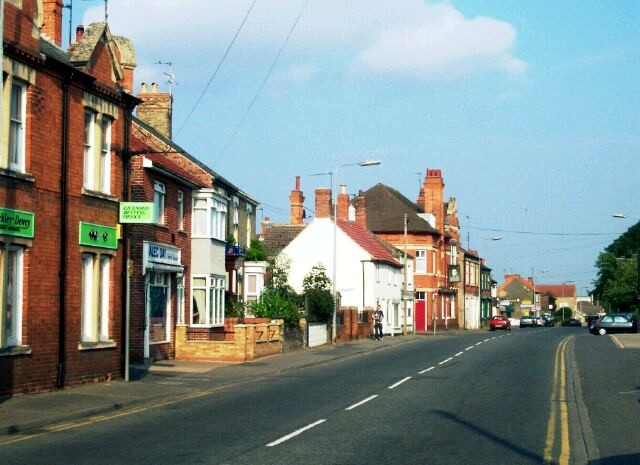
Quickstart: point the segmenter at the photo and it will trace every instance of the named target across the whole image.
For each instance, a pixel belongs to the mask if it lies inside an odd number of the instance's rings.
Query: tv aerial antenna
[[[169,71],[167,72],[163,72],[164,75],[167,76],[167,83],[169,86],[169,94],[172,95],[172,92],[173,86],[177,84],[175,80],[175,76],[173,72],[173,63],[169,61],[170,62],[166,62],[158,61],[153,64],[163,65],[167,65]]]

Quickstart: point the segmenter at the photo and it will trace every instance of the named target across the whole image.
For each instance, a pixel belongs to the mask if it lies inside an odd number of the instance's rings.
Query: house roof
[[[145,153],[144,157],[152,162],[154,166],[159,168],[179,181],[197,187],[208,187],[200,181],[200,180],[166,157],[159,153],[153,151],[153,149],[141,141],[135,135],[131,135],[130,145],[133,151],[149,151],[149,153]]]
[[[549,285],[541,284],[536,284],[536,292],[542,294],[548,294],[556,298],[563,297],[569,298],[576,296],[576,289],[575,284],[553,284]]]
[[[604,312],[603,308],[590,302],[582,301],[577,303],[577,307],[579,311],[586,315],[596,315]]]
[[[337,224],[339,228],[368,253],[369,253],[374,261],[384,262],[394,266],[401,267],[401,265],[391,252],[387,245],[370,231],[359,223],[342,220],[338,220]]]
[[[305,224],[300,225],[278,224],[270,224],[263,230],[263,245],[267,256],[272,257],[277,256],[289,243],[294,240],[306,226]]]
[[[441,234],[426,221],[417,214],[422,213],[416,205],[396,190],[383,184],[379,183],[374,186],[363,193],[365,198],[367,228],[375,233],[390,232],[404,232],[404,216],[406,213],[408,220],[407,230],[411,233],[418,233],[438,235]]]
[[[234,191],[238,195],[242,196],[246,201],[255,205],[260,203],[245,192],[220,175],[208,166],[185,150],[151,126],[135,116],[132,119],[133,123],[139,126],[146,131],[150,133],[161,142],[173,148],[174,151],[181,154],[213,177],[214,181],[219,183]]]
[[[522,284],[529,289],[533,290],[533,283],[529,278],[524,278],[518,274],[512,274],[508,275],[505,275],[505,281],[498,287],[498,291],[506,290],[506,288],[516,281],[518,281]],[[536,292],[539,293],[539,285],[536,285]]]

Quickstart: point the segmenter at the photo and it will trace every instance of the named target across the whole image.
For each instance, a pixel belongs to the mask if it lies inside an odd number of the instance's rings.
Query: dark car
[[[568,326],[582,326],[582,324],[578,319],[572,318],[573,319],[569,319],[567,323]]]
[[[633,315],[628,313],[619,313],[613,314],[606,315],[594,321],[590,327],[590,333],[595,334],[604,335],[608,333],[623,332],[628,332],[633,333],[637,332],[637,322]]]
[[[511,324],[510,320],[506,316],[496,315],[491,318],[489,322],[489,326],[491,331],[498,329],[502,329],[510,331],[511,329]]]

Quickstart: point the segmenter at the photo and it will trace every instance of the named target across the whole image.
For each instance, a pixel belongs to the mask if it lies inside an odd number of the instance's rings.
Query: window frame
[[[416,249],[416,256],[415,260],[416,260],[415,274],[427,274],[427,249]]]
[[[194,323],[194,305],[192,305],[189,318],[190,326],[197,327],[215,327],[224,326],[225,293],[226,287],[226,277],[218,275],[195,274],[191,276],[191,290],[192,300],[194,300],[196,295],[196,291],[204,291],[204,299],[205,297],[204,309],[198,307],[199,317],[199,323]],[[204,285],[196,285],[195,280],[204,280]]]
[[[10,85],[10,96],[9,113],[8,117],[9,121],[9,128],[7,144],[7,164],[10,170],[24,173],[26,166],[26,110],[27,90],[28,84],[16,79],[12,79]],[[14,106],[14,89],[19,88],[20,102],[19,100],[17,109]],[[17,137],[14,137],[14,128],[17,123]],[[16,109],[18,114],[14,116],[14,109]]]
[[[14,244],[0,244],[0,284],[2,289],[0,313],[1,320],[0,325],[1,330],[0,337],[0,348],[5,349],[20,346],[22,343],[22,323],[24,307],[23,291],[24,289],[24,259],[25,247]],[[14,271],[14,289],[12,295],[12,302],[8,301],[7,295],[10,295],[7,288],[11,271]],[[8,322],[9,304],[12,309],[11,323]],[[10,261],[15,261],[11,265]]]
[[[165,213],[166,205],[166,184],[163,182],[158,180],[154,180],[154,184],[153,188],[154,194],[154,223],[158,225],[166,225],[166,217]]]
[[[111,149],[112,119],[105,115],[102,115],[100,123],[100,174],[100,192],[107,194],[111,194]]]
[[[179,189],[177,192],[177,201],[178,209],[177,207],[178,219],[178,230],[184,231],[184,221],[185,211],[184,207],[185,203],[184,201],[185,195],[184,191]]]
[[[81,284],[82,288],[81,301],[81,323],[80,340],[81,344],[97,344],[113,341],[110,337],[111,279],[111,261],[113,257],[108,254],[102,254],[87,252],[82,252],[82,279]]]

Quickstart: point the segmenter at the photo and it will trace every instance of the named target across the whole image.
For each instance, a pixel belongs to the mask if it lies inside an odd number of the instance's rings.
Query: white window
[[[154,181],[154,222],[157,224],[165,224],[165,201],[166,187],[164,183],[158,181]]]
[[[13,80],[11,87],[10,108],[10,124],[8,145],[9,151],[9,168],[16,171],[25,172],[25,132],[26,98],[26,85],[19,81]]]
[[[451,246],[450,255],[450,264],[452,265],[456,265],[457,261],[457,247],[454,245]]]
[[[182,231],[183,229],[184,231],[184,193],[182,190],[178,190],[177,194],[178,210],[178,229]]]
[[[181,325],[185,325],[185,296],[184,279],[184,275],[178,275],[177,280],[177,307],[176,312],[177,324]]]
[[[98,113],[86,108],[84,118],[84,188],[88,190],[97,191],[106,194],[111,194],[111,135],[112,119],[106,115]]]
[[[14,347],[21,344],[22,320],[23,270],[23,247],[9,245],[5,247],[0,248],[0,276],[2,280],[0,288],[2,292],[0,295],[1,308],[0,317],[0,347]]]
[[[94,190],[94,174],[95,152],[94,148],[95,140],[95,126],[96,116],[95,112],[87,110],[85,111],[84,126],[84,187],[90,190]]]
[[[223,241],[225,240],[227,207],[225,202],[213,197],[209,192],[203,192],[195,195],[193,201],[192,226],[192,233],[193,237],[213,238]]]
[[[93,343],[109,341],[110,277],[110,256],[106,255],[99,256],[87,253],[82,255],[82,317],[81,342]]]
[[[252,222],[251,218],[252,216],[253,210],[251,205],[247,204],[246,207],[246,244],[249,245],[251,244],[252,236]]]
[[[194,326],[220,326],[224,324],[224,311],[225,301],[224,297],[225,287],[225,278],[220,276],[210,275],[192,276],[192,293],[193,299],[191,313],[191,324]]]
[[[416,273],[423,274],[425,274],[427,270],[426,263],[426,250],[416,250]]]
[[[112,124],[111,119],[103,116],[101,124],[101,144],[100,167],[100,191],[107,194],[111,193],[110,184],[111,186],[111,126]]]

